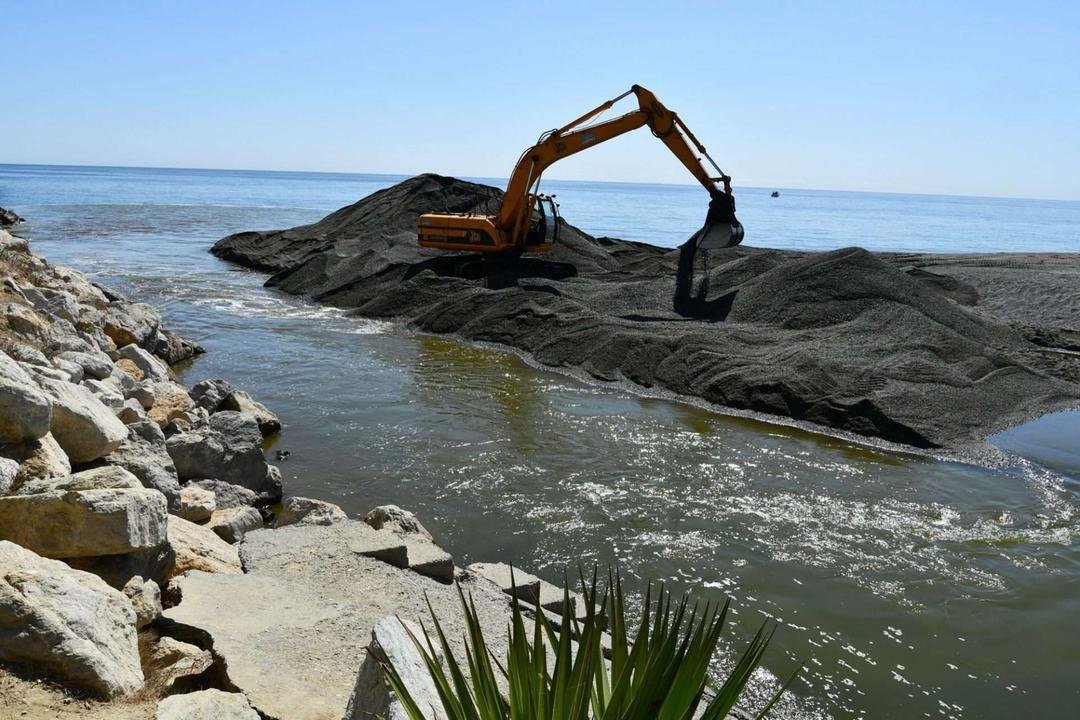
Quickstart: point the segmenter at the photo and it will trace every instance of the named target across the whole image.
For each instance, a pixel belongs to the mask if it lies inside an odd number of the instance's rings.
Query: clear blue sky
[[[818,188],[1080,199],[1080,2],[588,2],[200,2],[60,2],[2,2],[0,162],[94,164],[408,173],[430,171],[459,175],[506,177],[521,151],[543,131],[561,124],[637,82],[651,89],[684,118],[738,185]],[[549,178],[686,182],[684,171],[645,130],[553,166]]]

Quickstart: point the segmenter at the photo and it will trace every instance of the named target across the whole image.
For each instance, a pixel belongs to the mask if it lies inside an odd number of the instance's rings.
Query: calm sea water
[[[282,228],[310,221],[402,178],[364,175],[0,166],[0,202],[31,220],[20,230],[53,262],[71,265],[161,308],[170,325],[210,350],[186,371],[185,381],[222,376],[253,393],[281,416],[286,426],[277,445],[293,453],[282,466],[290,492],[332,499],[353,515],[389,501],[414,509],[461,565],[477,560],[508,560],[555,580],[578,565],[617,563],[632,582],[651,577],[714,597],[733,596],[737,612],[728,645],[739,647],[765,618],[782,624],[765,664],[780,675],[805,659],[806,671],[777,717],[964,718],[1073,716],[1080,705],[1080,541],[1079,465],[1065,435],[1023,429],[1002,443],[1017,452],[1050,442],[1044,466],[1020,458],[992,469],[889,453],[575,381],[527,366],[513,357],[358,319],[262,288],[263,276],[226,265],[206,252],[215,239],[237,230]],[[738,201],[750,244],[822,249],[856,244],[875,249],[923,251],[1080,251],[1080,203],[781,190],[775,200],[764,190],[739,190]],[[694,187],[549,182],[569,221],[590,232],[675,246],[704,218],[703,193]],[[755,687],[758,698],[774,680],[764,672]]]

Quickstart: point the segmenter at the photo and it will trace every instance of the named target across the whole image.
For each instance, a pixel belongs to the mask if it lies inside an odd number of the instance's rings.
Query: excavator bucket
[[[718,194],[710,201],[708,213],[703,227],[691,238],[696,248],[705,250],[732,247],[741,243],[744,236],[744,229],[740,222],[735,218],[733,197],[726,194]]]

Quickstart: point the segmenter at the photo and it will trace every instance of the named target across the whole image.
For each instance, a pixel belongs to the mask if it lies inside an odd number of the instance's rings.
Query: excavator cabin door
[[[558,205],[551,196],[543,195],[534,195],[532,199],[532,207],[528,232],[526,238],[526,245],[532,252],[548,250],[557,242],[560,228],[559,224]]]

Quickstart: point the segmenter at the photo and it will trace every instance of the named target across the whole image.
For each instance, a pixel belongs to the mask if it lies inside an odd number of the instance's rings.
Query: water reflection
[[[506,438],[514,451],[527,454],[536,451],[544,440],[533,433],[534,419],[541,405],[538,394],[540,389],[527,374],[518,371],[519,361],[505,353],[499,353],[468,346],[454,340],[427,335],[416,335],[417,356],[411,367],[417,395],[426,405],[446,407],[447,398],[465,393],[476,396],[475,402],[494,402],[500,422],[491,429],[491,438]],[[451,414],[470,413],[470,406],[456,407],[452,410],[442,410]]]

